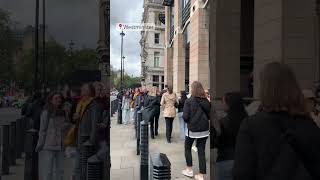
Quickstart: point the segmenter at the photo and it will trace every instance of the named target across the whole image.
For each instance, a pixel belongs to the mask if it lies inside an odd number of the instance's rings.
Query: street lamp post
[[[122,69],[123,76],[122,74],[123,80],[123,89],[125,85],[125,69],[124,62],[125,58],[126,57],[122,56],[122,67],[123,71]]]
[[[43,80],[42,85],[44,87],[42,87],[45,93],[46,87],[46,62],[45,57],[46,59],[45,54],[45,45],[46,37],[45,39],[46,29],[46,15],[45,17],[46,10],[45,5],[46,7],[46,0],[43,0],[43,25],[42,34],[43,38],[42,41],[43,45],[42,56],[43,60],[42,58],[43,64],[42,71],[43,75],[42,73],[43,78],[42,76],[42,82]]]
[[[39,24],[39,0],[36,0],[36,4],[35,21],[35,33],[34,50],[34,59],[35,63],[34,80],[34,91],[37,92],[38,92],[38,66],[39,52],[38,54],[39,46],[39,28],[38,30]]]
[[[121,37],[121,89],[120,87],[121,91],[122,93],[123,91],[124,87],[123,84],[124,86],[123,81],[124,76],[123,71],[123,65],[124,67],[123,60],[123,38],[125,35],[125,33],[123,31],[120,33]]]

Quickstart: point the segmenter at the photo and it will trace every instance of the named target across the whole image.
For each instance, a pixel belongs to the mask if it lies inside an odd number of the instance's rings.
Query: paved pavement
[[[111,129],[111,159],[112,163],[111,172],[111,180],[140,180],[140,156],[136,156],[136,144],[135,133],[133,125],[117,125],[116,115],[112,118]],[[150,140],[150,147],[149,149],[150,153],[156,153],[158,152],[167,154],[168,157],[172,165],[172,180],[180,180],[189,179],[191,178],[186,178],[181,175],[181,170],[185,168],[184,147],[183,142],[179,140],[179,127],[177,118],[174,120],[173,135],[173,144],[168,144],[165,139],[165,122],[163,118],[160,118],[159,123],[160,127],[159,132],[159,136],[154,140]],[[24,160],[22,159],[17,160],[18,165],[11,168],[9,176],[3,176],[1,180],[22,180],[24,171]],[[0,109],[0,121],[4,119],[11,119],[13,120],[19,118],[19,111],[12,109]],[[66,180],[70,179],[71,171],[71,163],[70,159],[66,159],[65,164],[65,178]],[[210,164],[209,141],[208,141],[206,151],[208,175],[206,176],[206,180],[210,180]],[[196,174],[198,171],[198,166],[197,153],[193,152],[194,168]]]

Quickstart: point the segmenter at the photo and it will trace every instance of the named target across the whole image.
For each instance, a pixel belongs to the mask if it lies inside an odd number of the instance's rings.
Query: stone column
[[[226,92],[235,91],[240,91],[240,26],[241,4],[240,0],[216,0],[210,4],[211,15],[210,16],[210,31],[213,32],[210,36],[210,79],[211,91],[214,97],[222,97]],[[204,67],[199,67],[200,70],[204,69]],[[205,64],[205,61],[202,63]]]
[[[255,0],[255,19],[254,62],[254,94],[256,98],[258,98],[259,84],[259,74],[265,64],[275,61],[286,63],[293,69],[302,88],[311,88],[313,83],[317,78],[318,65],[317,58],[316,27],[315,0],[306,1],[296,0],[263,0],[265,1]]]
[[[183,36],[181,20],[182,18],[182,5],[181,1],[174,1],[174,13],[175,11],[174,18],[174,25],[175,29],[174,29],[173,48],[174,46],[173,53],[173,90],[174,92],[179,93],[181,90],[185,90],[185,55],[184,40]]]
[[[165,82],[164,80],[165,85],[173,86],[173,72],[172,68],[173,64],[172,65],[173,60],[172,55],[172,48],[170,45],[170,22],[170,15],[169,8],[167,5],[165,8],[165,34],[164,32],[165,37],[165,41],[164,56],[164,70]]]

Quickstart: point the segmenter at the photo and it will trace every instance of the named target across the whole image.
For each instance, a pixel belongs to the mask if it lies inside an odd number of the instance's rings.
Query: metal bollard
[[[80,159],[81,175],[80,180],[87,180],[87,162],[89,158],[89,157],[93,156],[96,152],[94,145],[86,141],[87,142],[83,143],[80,149]]]
[[[142,111],[138,111],[137,114],[136,120],[137,126],[136,130],[137,142],[137,155],[140,155],[140,138],[141,140],[140,135],[140,124],[142,120]]]
[[[9,141],[10,131],[10,125],[8,124],[2,124],[1,127],[1,137],[0,141],[1,143],[1,147],[2,151],[0,151],[1,155],[1,175],[8,175],[10,171],[10,163],[9,165],[10,159],[9,160],[10,154],[10,145]]]
[[[122,108],[121,110],[122,106],[122,102],[120,100],[118,103],[118,124],[122,124]]]
[[[31,129],[26,132],[26,140],[25,149],[26,153],[25,158],[24,180],[37,180],[39,179],[38,174],[38,154],[35,150],[37,144],[38,138],[38,131],[34,129]]]
[[[25,143],[27,128],[27,124],[28,118],[26,117],[24,117],[21,122],[22,127],[21,134],[22,132],[21,144],[22,150],[21,150],[24,154],[25,150]]]
[[[91,156],[87,161],[87,180],[100,180],[104,179],[104,163],[100,160],[96,157],[98,156]]]
[[[140,148],[141,153],[140,170],[140,174],[141,180],[148,180],[148,171],[149,165],[148,167],[149,161],[149,155],[148,134],[148,123],[142,120],[140,130],[141,130],[140,137],[141,137]]]
[[[22,126],[22,120],[24,119],[17,119],[16,122],[16,157],[17,159],[21,159],[22,157],[22,149],[23,149],[22,147],[23,143],[22,139],[23,135],[22,136],[23,131]]]
[[[10,140],[10,165],[14,166],[15,164],[16,166],[16,122],[14,121],[10,123],[10,138],[9,136]]]
[[[167,180],[171,180],[171,164],[168,158],[165,154],[159,153],[158,153],[151,156],[151,161],[150,176],[149,180],[160,180],[158,179]]]

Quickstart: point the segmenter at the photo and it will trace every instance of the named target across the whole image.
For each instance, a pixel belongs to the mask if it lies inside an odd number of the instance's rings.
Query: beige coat
[[[163,95],[161,101],[161,105],[164,109],[164,113],[163,115],[164,117],[168,117],[175,118],[176,114],[176,109],[175,104],[177,101],[177,97],[175,93],[172,94],[166,93],[164,94]]]

